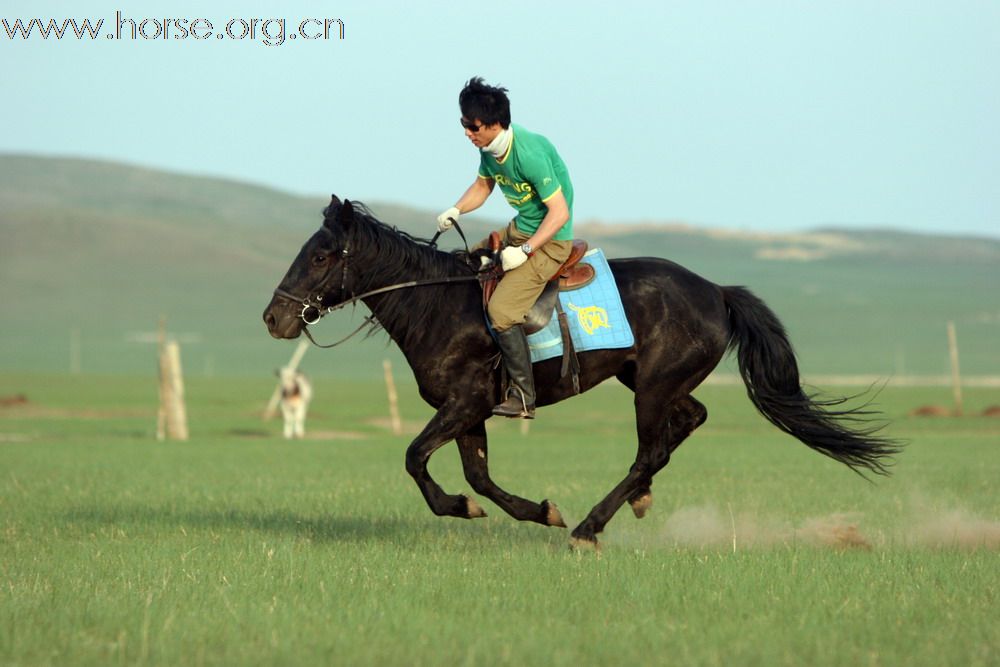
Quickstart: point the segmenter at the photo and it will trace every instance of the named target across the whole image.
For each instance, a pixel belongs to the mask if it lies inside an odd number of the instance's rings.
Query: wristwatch
[[[532,246],[528,243],[525,243],[520,246],[520,248],[525,254],[526,255],[531,256],[533,250]]]

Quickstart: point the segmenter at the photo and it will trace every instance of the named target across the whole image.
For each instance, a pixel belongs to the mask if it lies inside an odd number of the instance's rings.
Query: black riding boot
[[[509,379],[509,387],[505,400],[493,408],[494,415],[518,418],[534,419],[535,392],[531,358],[527,339],[522,326],[517,325],[505,331],[496,333]]]

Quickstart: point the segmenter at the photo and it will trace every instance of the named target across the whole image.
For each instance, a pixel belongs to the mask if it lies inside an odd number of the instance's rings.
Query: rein
[[[468,255],[469,252],[469,247],[464,233],[459,225],[457,219],[449,217],[448,220],[450,220],[463,241]],[[428,245],[436,248],[438,239],[444,231],[438,230]]]
[[[311,295],[303,298],[279,288],[274,289],[274,295],[303,306],[299,316],[306,325],[303,330],[308,339],[317,347],[327,349],[342,344],[357,334],[364,328],[376,322],[374,315],[366,316],[365,321],[351,333],[336,342],[325,345],[318,343],[308,330],[308,326],[315,324],[326,315],[371,296],[398,290],[429,285],[476,281],[481,281],[480,274],[463,276],[455,276],[440,278],[412,280],[367,291],[359,295],[353,295],[344,301],[324,309],[322,304],[323,294],[314,300]],[[342,251],[343,265],[341,284],[341,293],[346,292],[348,271],[349,245],[346,245]],[[457,222],[453,220],[454,226],[459,232],[468,253],[468,244]],[[439,230],[428,245],[436,248],[436,242],[441,234]],[[320,281],[320,287],[328,281],[329,270]],[[316,310],[316,318],[310,319],[309,310]]]

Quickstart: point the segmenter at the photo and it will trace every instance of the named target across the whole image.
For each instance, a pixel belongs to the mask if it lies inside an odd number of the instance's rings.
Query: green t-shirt
[[[505,156],[498,160],[489,152],[482,152],[478,177],[495,180],[510,205],[518,212],[515,221],[518,229],[529,234],[536,232],[547,212],[545,202],[561,190],[569,210],[569,219],[553,238],[557,240],[572,240],[573,187],[565,164],[550,141],[542,135],[529,132],[519,125],[512,124],[513,138]]]

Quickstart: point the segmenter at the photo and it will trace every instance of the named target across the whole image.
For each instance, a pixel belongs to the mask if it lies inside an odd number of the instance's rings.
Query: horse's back
[[[728,315],[721,287],[677,263],[663,258],[638,257],[609,260],[625,309],[637,338],[637,344],[641,343],[640,336],[648,340],[664,340],[676,345],[692,342],[707,348],[721,356],[730,338]]]
[[[725,309],[721,287],[679,264],[668,259],[651,257],[609,259],[609,263],[623,299],[649,297],[651,290],[657,294],[667,303],[675,307],[693,307],[703,310],[715,310],[724,313]]]

